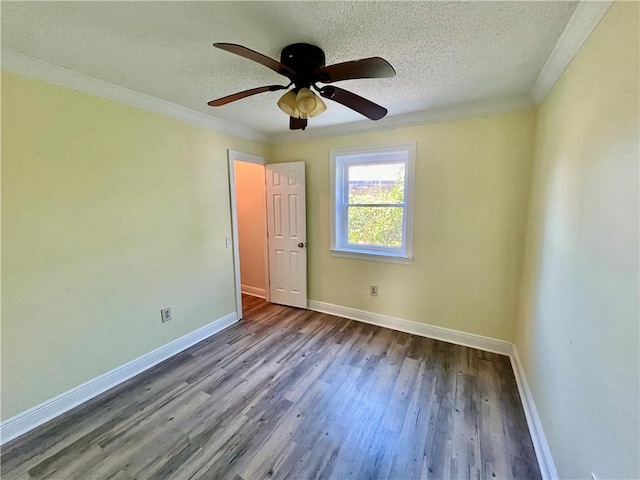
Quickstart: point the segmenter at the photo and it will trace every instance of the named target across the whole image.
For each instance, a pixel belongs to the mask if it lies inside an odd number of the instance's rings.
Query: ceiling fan
[[[318,87],[317,83],[329,84],[343,80],[369,78],[390,78],[395,76],[395,70],[387,61],[379,56],[325,66],[325,54],[319,47],[304,43],[289,44],[282,50],[280,62],[240,45],[229,43],[213,43],[215,47],[257,62],[288,78],[289,85],[268,85],[243,91],[208,102],[210,106],[218,107],[256,94],[293,88],[283,95],[278,102],[278,107],[290,116],[290,130],[306,129],[308,119],[326,111],[326,104],[310,89],[313,88],[322,97],[335,101],[359,113],[372,120],[379,120],[387,114],[387,109],[373,102],[346,90],[330,85]]]

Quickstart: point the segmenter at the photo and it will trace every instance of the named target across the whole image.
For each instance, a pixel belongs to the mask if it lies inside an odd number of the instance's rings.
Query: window
[[[331,254],[338,257],[355,258],[406,264],[411,263],[412,257],[411,245],[412,235],[413,184],[416,144],[391,145],[390,146],[331,151],[332,211],[332,227]]]

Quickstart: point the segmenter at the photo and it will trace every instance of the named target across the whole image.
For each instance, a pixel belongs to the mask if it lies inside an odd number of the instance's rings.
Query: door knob
[[[306,244],[302,242],[301,242],[296,245],[300,248],[302,248],[306,246]]]

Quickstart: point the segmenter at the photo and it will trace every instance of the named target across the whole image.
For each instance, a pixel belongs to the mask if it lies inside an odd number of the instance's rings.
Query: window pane
[[[356,165],[348,167],[348,178],[349,198],[348,202],[351,204],[402,204],[404,201],[404,187],[405,167],[404,163],[386,164]]]
[[[391,247],[402,247],[402,235],[403,207],[366,207],[350,206],[348,209],[348,243],[352,244]]]

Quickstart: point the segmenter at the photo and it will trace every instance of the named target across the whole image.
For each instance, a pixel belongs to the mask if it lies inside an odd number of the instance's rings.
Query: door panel
[[[305,174],[304,162],[291,162],[293,163],[267,164],[267,202],[268,244],[270,268],[270,290],[272,302],[302,308],[307,307],[307,292],[306,217]]]

